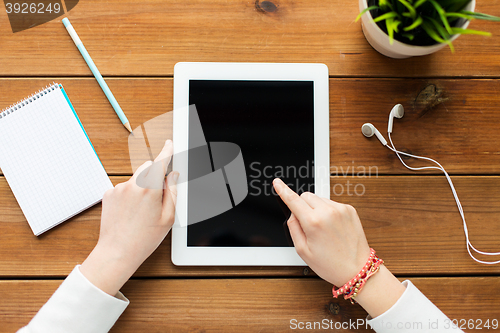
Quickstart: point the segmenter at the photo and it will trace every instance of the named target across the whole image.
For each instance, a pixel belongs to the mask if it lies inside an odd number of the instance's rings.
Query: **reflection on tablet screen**
[[[187,242],[188,246],[241,247],[284,247],[291,246],[284,225],[285,215],[276,198],[272,183],[274,178],[279,177],[299,194],[306,191],[314,192],[314,97],[312,81],[238,81],[216,80],[190,80],[189,89],[189,104],[195,104],[206,141],[211,146],[213,142],[229,142],[239,146],[244,162],[248,186],[248,193],[244,200],[223,213],[198,223],[189,223],[190,213],[194,214],[196,208],[189,206],[196,193],[188,182],[188,223]],[[200,168],[189,160],[188,173]],[[190,146],[193,141],[190,133],[189,138]],[[229,197],[232,191],[228,185]]]

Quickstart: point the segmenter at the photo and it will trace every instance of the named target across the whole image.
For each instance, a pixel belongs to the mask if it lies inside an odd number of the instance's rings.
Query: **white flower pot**
[[[362,29],[366,39],[372,47],[380,53],[386,56],[399,59],[426,55],[436,52],[444,47],[448,45],[439,43],[431,46],[418,46],[406,44],[395,40],[391,46],[388,35],[382,30],[378,26],[373,20],[369,10],[361,16],[362,24]],[[359,0],[359,6],[360,12],[367,8],[367,0]],[[476,0],[473,0],[464,8],[469,11],[474,11]],[[465,21],[461,28],[465,29],[469,25],[469,21]],[[460,35],[455,35],[452,39],[452,41],[456,39]]]

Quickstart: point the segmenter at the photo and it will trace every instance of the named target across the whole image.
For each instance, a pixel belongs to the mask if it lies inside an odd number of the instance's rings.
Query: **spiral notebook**
[[[53,84],[10,107],[0,112],[0,167],[22,210],[33,232],[37,236],[101,201],[106,190],[114,188],[93,147],[62,85]]]

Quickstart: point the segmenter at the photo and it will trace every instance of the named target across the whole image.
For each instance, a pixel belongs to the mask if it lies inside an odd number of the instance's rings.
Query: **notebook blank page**
[[[0,119],[0,166],[23,212],[35,235],[38,235],[95,204],[101,201],[105,191],[113,187],[105,171],[92,146],[59,86],[53,90],[14,112]]]

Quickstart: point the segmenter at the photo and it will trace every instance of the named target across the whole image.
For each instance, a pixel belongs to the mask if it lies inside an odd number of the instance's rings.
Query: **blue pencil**
[[[122,123],[129,132],[132,132],[132,130],[129,122],[115,98],[93,61],[80,39],[78,35],[67,18],[64,18],[62,21],[73,40],[93,74],[97,80],[99,84]]]

